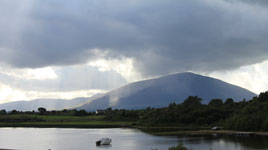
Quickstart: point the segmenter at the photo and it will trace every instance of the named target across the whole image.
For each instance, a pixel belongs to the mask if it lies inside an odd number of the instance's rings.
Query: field
[[[73,116],[56,116],[36,115],[0,115],[0,127],[60,127],[65,128],[63,127],[70,128],[70,127],[77,128],[102,128],[123,127],[128,126],[133,122],[115,121],[107,121],[103,120],[104,116],[87,116],[83,117]]]

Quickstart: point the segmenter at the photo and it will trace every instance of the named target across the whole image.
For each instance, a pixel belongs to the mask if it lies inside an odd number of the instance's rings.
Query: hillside
[[[95,99],[101,96],[102,96],[102,94],[98,94],[91,97],[85,98],[87,97],[82,97],[69,100],[59,99],[39,99],[28,101],[18,101],[0,104],[0,110],[4,109],[8,111],[14,110],[23,111],[29,111],[36,110],[40,107],[43,107],[47,109],[48,110],[61,110],[63,109],[77,106],[87,102],[93,99]]]
[[[178,73],[180,74],[175,74],[153,79],[141,81],[129,84],[118,89],[114,90],[79,107],[76,109],[84,109],[88,111],[94,111],[97,109],[104,109],[108,107],[116,108],[121,109],[136,109],[148,107],[163,107],[168,105],[169,103],[174,102],[179,103],[189,96],[198,96],[203,98],[203,103],[208,103],[211,99],[216,98],[220,98],[224,100],[228,98],[233,98],[236,102],[245,99],[250,99],[257,95],[245,89],[225,82],[217,79],[192,73]]]

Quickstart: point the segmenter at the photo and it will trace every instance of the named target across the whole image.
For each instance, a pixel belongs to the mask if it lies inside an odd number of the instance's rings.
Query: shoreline
[[[213,134],[220,135],[226,135],[243,136],[245,137],[250,136],[268,136],[268,132],[257,131],[255,132],[240,131],[228,130],[219,130],[215,131],[209,130],[196,130],[194,131],[184,131],[166,132],[144,132],[157,136],[178,136],[195,135],[215,135]],[[241,135],[242,132],[245,135]]]
[[[71,124],[73,123],[65,124],[57,124],[51,123],[53,124],[4,124],[6,125],[0,124],[0,128],[9,128],[7,127],[14,128],[45,128],[90,128],[118,128],[131,127],[128,125],[112,124]]]
[[[185,130],[173,131],[169,131],[164,129],[163,127],[161,131],[148,131],[155,128],[136,126],[132,126],[128,124],[77,124],[71,124],[73,123],[65,124],[50,123],[44,124],[32,124],[28,123],[30,124],[0,124],[0,128],[75,128],[79,129],[79,128],[83,129],[87,129],[108,128],[128,128],[137,129],[143,132],[157,136],[173,136],[194,135],[211,135],[215,134],[222,135],[237,135],[238,133],[242,133],[255,135],[260,136],[268,136],[268,132],[259,131],[251,132],[244,131],[226,130],[215,130],[217,131],[205,129],[201,129],[192,130],[189,128]],[[181,129],[179,128],[169,127],[167,128]],[[8,149],[0,149],[1,150],[10,150]]]

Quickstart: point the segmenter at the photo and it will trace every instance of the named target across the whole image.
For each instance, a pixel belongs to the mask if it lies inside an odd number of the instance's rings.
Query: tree
[[[0,115],[6,115],[7,113],[5,109],[1,110],[0,111]]]
[[[188,106],[193,107],[200,106],[201,104],[202,98],[201,98],[197,96],[190,96],[182,103],[182,106],[190,107]]]
[[[42,107],[40,107],[38,108],[39,114],[41,114],[42,115],[46,113],[46,109]]]
[[[9,113],[12,114],[17,114],[19,112],[17,110],[13,110]]]
[[[209,103],[208,105],[216,107],[219,106],[223,105],[223,103],[222,99],[212,99]]]
[[[260,93],[260,94],[258,98],[259,101],[262,102],[267,102],[268,100],[268,91],[267,91],[263,93]]]
[[[234,100],[231,98],[227,98],[224,104],[229,105],[230,105],[234,104]]]
[[[75,116],[87,116],[89,114],[84,110],[78,110],[80,111],[75,111]]]

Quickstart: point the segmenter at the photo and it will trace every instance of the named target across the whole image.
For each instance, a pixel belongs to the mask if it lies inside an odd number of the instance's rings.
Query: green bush
[[[188,149],[181,144],[178,145],[173,147],[169,147],[169,149],[167,150],[186,150]]]

